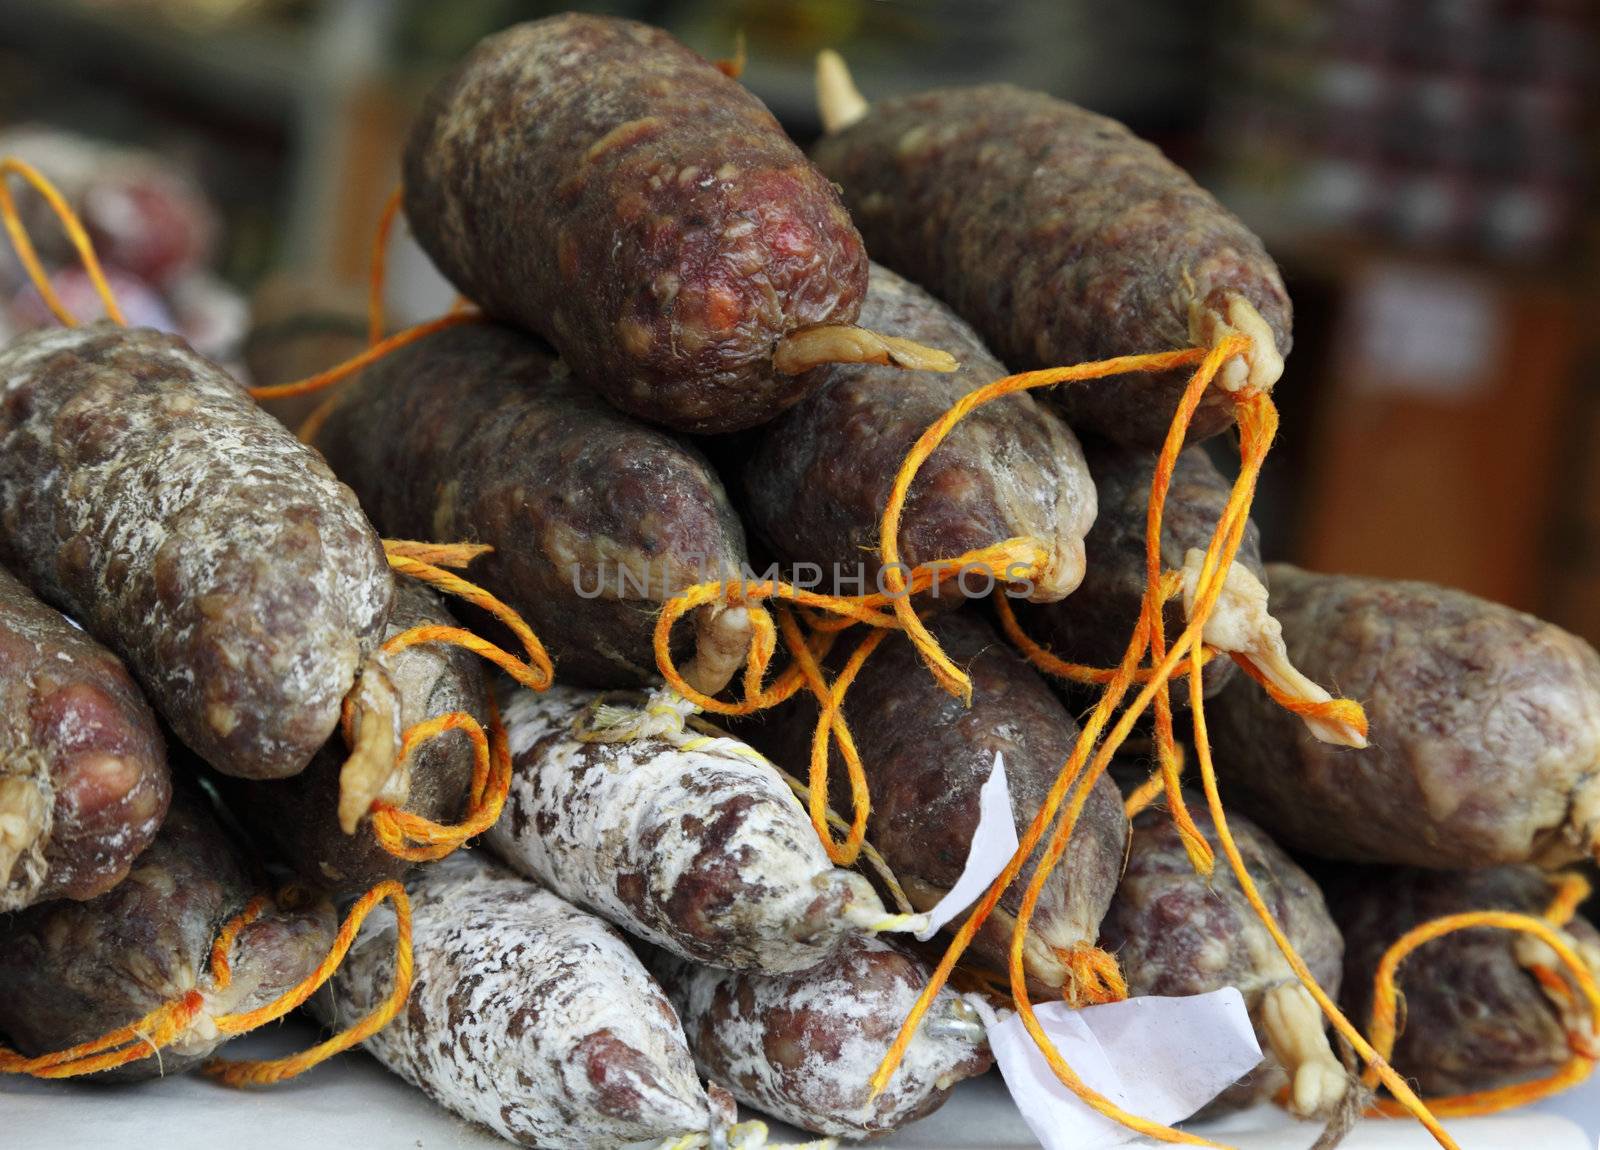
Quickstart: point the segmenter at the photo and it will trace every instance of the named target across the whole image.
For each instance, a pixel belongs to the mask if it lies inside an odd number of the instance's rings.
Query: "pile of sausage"
[[[828,60],[821,99],[828,132],[808,159],[739,83],[662,32],[626,20],[566,14],[510,28],[481,42],[430,95],[404,151],[404,211],[421,245],[484,317],[395,350],[338,393],[307,447],[223,372],[171,337],[101,324],[26,334],[0,353],[0,1038],[29,1058],[88,1041],[198,991],[195,1019],[165,1051],[112,1072],[132,1080],[197,1066],[226,1039],[212,1020],[269,1001],[317,968],[343,905],[384,879],[403,879],[414,913],[415,980],[407,1007],[364,1045],[382,1064],[454,1112],[529,1147],[600,1146],[728,1132],[739,1104],[821,1135],[869,1139],[923,1117],[991,1063],[980,1009],[944,989],[880,1094],[868,1082],[930,975],[928,952],[893,935],[893,894],[926,911],[961,877],[992,762],[1002,753],[1018,833],[1030,824],[1080,737],[1081,687],[1049,681],[999,636],[991,599],[1022,599],[1021,625],[1063,660],[1101,667],[1117,662],[1141,611],[1149,482],[1186,377],[1154,372],[1007,396],[960,423],[911,486],[899,544],[911,566],[1025,536],[1046,556],[1032,577],[918,592],[932,635],[974,681],[970,706],[943,691],[899,634],[871,653],[843,704],[873,795],[866,838],[894,878],[835,866],[783,771],[805,773],[818,713],[805,694],[722,732],[665,721],[617,738],[604,717],[659,683],[654,617],[687,587],[773,562],[870,590],[879,576],[878,522],[901,459],[960,396],[1017,370],[1250,337],[1200,403],[1171,488],[1159,550],[1168,568],[1208,542],[1229,488],[1200,443],[1231,426],[1234,393],[1273,386],[1290,346],[1290,301],[1260,242],[1181,171],[1117,124],[1045,95],[1001,85],[936,91],[868,106]],[[1246,867],[1321,984],[1363,1017],[1379,955],[1406,927],[1448,910],[1543,910],[1549,869],[1591,857],[1600,838],[1600,656],[1554,626],[1452,590],[1263,566],[1252,527],[1234,566],[1271,590],[1271,636],[1307,677],[1366,704],[1369,746],[1331,746],[1220,657],[1204,671],[1216,758]],[[1244,994],[1266,1057],[1213,1111],[1278,1096],[1303,1116],[1330,1116],[1348,1090],[1318,1012],[1225,870],[1201,878],[1164,810],[1129,818],[1110,775],[1095,786],[1021,944],[1030,994],[1061,997],[1074,949],[1098,944],[1116,955],[1131,994],[1189,995],[1234,985]],[[1402,970],[1408,1011],[1394,1066],[1429,1091],[1471,1091],[1547,1072],[1567,1058],[1570,1016],[1522,964],[1513,937],[1480,930],[1424,947]],[[534,693],[454,646],[385,644],[417,625],[456,626],[441,597],[392,575],[381,537],[488,545],[471,576],[528,620],[555,658],[557,686]],[[472,803],[474,751],[464,734],[445,734],[368,778],[410,725],[448,711],[503,725],[513,777],[501,819],[466,851],[413,867],[374,836],[368,799],[449,823]],[[331,1028],[368,1013],[392,985],[398,922],[377,912],[311,1010]],[[673,641],[692,686],[715,695],[742,669],[757,628],[745,607],[713,601]],[[274,316],[251,345],[284,376],[321,367],[330,330],[358,348],[361,324]],[[1004,971],[1024,888],[1005,893],[966,957],[969,968]],[[304,894],[251,917],[232,945],[232,981],[219,981],[209,955],[219,930],[291,873]],[[1593,960],[1600,937],[1576,920],[1566,928]],[[463,606],[458,622],[493,636],[490,616]]]

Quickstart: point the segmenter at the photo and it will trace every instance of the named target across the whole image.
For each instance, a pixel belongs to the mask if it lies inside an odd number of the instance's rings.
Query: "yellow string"
[[[31,281],[52,313],[63,326],[74,327],[79,323],[61,301],[39,259],[35,248],[17,212],[13,198],[4,176],[12,174],[20,176],[43,198],[60,221],[111,321],[120,326],[126,326],[126,320],[104,274],[92,242],[77,215],[52,183],[30,164],[15,155],[0,159],[0,214],[11,242]]]

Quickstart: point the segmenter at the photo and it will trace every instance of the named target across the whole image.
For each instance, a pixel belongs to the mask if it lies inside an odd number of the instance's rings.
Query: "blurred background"
[[[0,152],[19,152],[48,172],[81,207],[134,318],[181,330],[206,353],[247,371],[249,306],[307,311],[356,340],[369,248],[411,113],[430,84],[486,31],[571,6],[662,24],[709,57],[731,56],[740,31],[749,50],[745,81],[803,143],[817,132],[810,63],[821,46],[842,48],[868,98],[939,84],[1007,80],[1053,92],[1126,121],[1190,169],[1263,236],[1283,269],[1297,308],[1295,347],[1277,394],[1285,420],[1257,510],[1269,554],[1324,569],[1442,581],[1543,615],[1600,642],[1600,288],[1595,187],[1597,6],[1588,0],[645,0],[589,5],[486,0],[2,0],[0,21]],[[435,315],[452,297],[413,247],[392,255],[390,306],[400,320]],[[0,258],[0,330],[46,322],[46,314],[9,253]],[[61,271],[61,291],[90,311],[85,285]],[[55,233],[28,209],[33,234]]]

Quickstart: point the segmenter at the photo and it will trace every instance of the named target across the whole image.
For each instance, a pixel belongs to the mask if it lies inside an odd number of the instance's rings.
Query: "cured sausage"
[[[991,774],[996,753],[1002,753],[1019,837],[1033,819],[1079,738],[1078,724],[1037,673],[980,619],[960,613],[936,618],[930,629],[952,659],[973,677],[973,701],[969,708],[947,694],[923,671],[913,645],[899,636],[887,640],[869,659],[848,692],[843,708],[868,778],[873,803],[867,833],[918,910],[929,910],[953,886],[963,871],[980,812],[980,790]],[[1095,942],[1100,922],[1116,888],[1126,843],[1127,823],[1114,783],[1098,780],[1064,856],[1044,886],[1024,948],[1025,968],[1032,986],[1057,996],[1069,977],[1061,953]],[[770,713],[769,719],[740,725],[739,733],[792,770],[809,760],[816,708],[798,700]],[[1014,918],[1042,849],[1007,891],[974,940],[972,953],[998,970],[1006,969]],[[838,794],[834,806],[846,810],[848,795]]]
[[[236,383],[173,336],[95,324],[26,334],[0,350],[0,561],[123,658],[156,709],[185,743],[222,773],[257,778],[289,776],[303,769],[335,729],[342,701],[384,628],[394,586],[382,547],[351,492],[338,483],[320,459],[256,406]]]
[[[269,909],[241,930],[231,951],[232,979],[225,989],[215,985],[209,955],[219,929],[262,891],[198,794],[183,789],[176,796],[158,835],[122,883],[88,902],[55,901],[0,918],[0,1031],[26,1056],[66,1049],[126,1026],[190,991],[200,990],[205,1004],[185,1032],[159,1052],[97,1075],[99,1080],[135,1081],[182,1072],[200,1063],[227,1040],[210,1021],[216,1016],[252,1010],[271,1002],[310,976],[332,944],[337,925],[332,905],[324,901],[294,910]]]
[[[1398,982],[1406,1010],[1390,1063],[1429,1096],[1491,1089],[1555,1071],[1571,1054],[1563,1013],[1523,962],[1525,943],[1535,941],[1500,929],[1478,928],[1445,935],[1418,948],[1400,965]],[[1551,901],[1552,889],[1545,875],[1528,866],[1506,866],[1468,872],[1444,872],[1405,868],[1341,868],[1327,883],[1330,905],[1346,939],[1343,1002],[1353,1021],[1364,1026],[1370,1017],[1374,976],[1385,950],[1410,929],[1437,917],[1481,910],[1506,911],[1539,917]],[[1600,932],[1581,918],[1574,918],[1565,928],[1578,953],[1595,976],[1600,978]]]
[[[164,741],[154,716],[117,658],[36,598],[4,568],[0,568],[0,913],[55,898],[90,899],[114,887],[154,837],[167,811],[171,788]]]
[[[744,508],[755,530],[781,559],[863,578],[866,591],[878,581],[878,525],[901,462],[924,431],[962,396],[1007,374],[968,326],[920,289],[885,268],[873,266],[860,322],[952,351],[962,364],[954,374],[908,376],[891,368],[848,363],[823,368],[817,390],[765,428],[742,468]],[[1030,599],[1049,602],[1070,594],[1084,576],[1084,535],[1096,518],[1095,489],[1073,431],[1024,392],[982,406],[958,426],[923,467],[910,491],[900,530],[903,561],[910,566],[955,556],[1014,537],[1031,537],[1046,544],[1053,560],[1027,591]],[[958,604],[969,591],[954,575],[941,582],[934,597]],[[989,584],[972,581],[975,594]]]
[[[1277,270],[1256,237],[1176,165],[1121,124],[1050,96],[1004,84],[939,89],[865,106],[836,56],[819,65],[824,123],[830,130],[813,149],[814,162],[837,184],[874,257],[934,292],[970,323],[1003,361],[1019,371],[1212,343],[1235,332],[1255,340],[1254,351],[1227,364],[1219,377],[1222,390],[1272,386],[1290,349],[1291,305]],[[1188,375],[1186,371],[1118,376],[1048,391],[1073,428],[1134,446],[1156,449],[1164,440]],[[1220,432],[1234,420],[1229,398],[1212,388],[1202,400],[1188,434],[1192,443]]]
[[[698,1065],[707,1078],[727,1087],[738,1100],[808,1131],[851,1139],[873,1138],[894,1131],[939,1109],[956,1083],[987,1071],[992,1062],[981,1023],[972,1007],[944,989],[912,1039],[903,1063],[883,1092],[873,1098],[869,1081],[930,976],[927,966],[878,939],[855,938],[816,967],[787,975],[722,970],[659,953],[652,964],[680,1016]]]
[[[720,482],[701,454],[676,437],[621,415],[573,380],[566,366],[539,343],[509,329],[477,324],[444,331],[394,353],[369,370],[327,419],[314,441],[384,531],[401,537],[483,541],[496,549],[474,564],[474,579],[522,613],[555,658],[560,681],[611,688],[644,684],[657,678],[652,642],[655,606],[686,586],[743,570],[744,535]],[[685,671],[701,690],[718,691],[740,665],[751,627],[745,611],[712,604],[697,614],[699,662]]]
[[[788,971],[811,966],[826,956],[846,933],[885,918],[885,911],[865,877],[834,868],[799,802],[775,769],[734,738],[704,739],[693,750],[661,735],[611,743],[581,740],[574,728],[597,697],[591,692],[557,686],[542,694],[507,687],[500,698],[515,768],[505,811],[485,837],[486,846],[510,865],[636,935],[681,955],[731,968]]]
[[[717,1128],[733,1121],[732,1102],[720,1091],[702,1089],[678,1019],[662,990],[613,928],[468,850],[414,872],[406,883],[413,910],[415,977],[408,1008],[363,1044],[383,1064],[441,1105],[521,1145],[553,1150],[632,1143]],[[394,931],[392,914],[387,928],[364,931],[331,982],[332,994],[313,1001],[324,1020],[363,1017],[388,995],[393,980]]]
[[[1099,494],[1099,514],[1083,543],[1092,560],[1078,589],[1063,602],[1019,608],[1025,631],[1066,661],[1102,668],[1114,667],[1121,661],[1140,615],[1146,582],[1147,509],[1156,462],[1155,455],[1091,439],[1083,446],[1089,470]],[[1201,448],[1189,448],[1178,456],[1162,517],[1161,562],[1165,569],[1182,568],[1191,549],[1206,549],[1227,503],[1230,485]],[[1247,527],[1234,562],[1259,578],[1265,572],[1260,557],[1258,528],[1252,521]],[[1203,672],[1207,698],[1216,694],[1235,671],[1231,658],[1212,658]],[[1181,602],[1175,598],[1166,604],[1164,624],[1169,643],[1188,624]],[[1185,689],[1173,691],[1174,700],[1186,704],[1190,693]]]
[[[221,781],[230,808],[273,855],[292,866],[304,882],[335,894],[353,896],[386,879],[401,878],[409,864],[382,847],[364,816],[351,834],[341,826],[341,815],[348,812],[344,771],[351,752],[337,734],[300,775],[285,780]],[[371,661],[385,676],[398,701],[398,726],[403,730],[428,719],[452,712],[466,712],[488,728],[488,684],[481,659],[459,646],[431,643],[407,647],[394,654],[378,653]],[[373,797],[383,797],[405,810],[440,823],[455,823],[465,813],[474,770],[473,747],[464,734],[438,736],[417,747],[401,776],[358,781],[368,789],[356,800],[354,811],[363,817]],[[454,626],[453,620],[435,593],[414,583],[398,586],[386,639],[417,626]]]
[[[483,40],[430,95],[407,140],[403,163],[406,213],[419,243],[460,290],[491,314],[549,338],[578,379],[633,415],[692,432],[725,432],[759,424],[795,402],[820,380],[807,369],[839,358],[900,359],[892,344],[853,327],[867,284],[867,256],[837,193],[788,138],[758,99],[666,33],[631,21],[571,13],[515,26]]]
[[[1329,858],[1461,869],[1524,860],[1556,865],[1592,854],[1600,827],[1600,657],[1590,645],[1546,622],[1463,593],[1423,583],[1314,574],[1280,564],[1268,568],[1274,606],[1290,656],[1308,675],[1364,702],[1372,745],[1360,750],[1330,746],[1310,737],[1295,718],[1242,679],[1223,691],[1214,710],[1213,734],[1224,792],[1290,848]]]
[[[1174,823],[1164,811],[1147,810],[1134,820],[1125,874],[1101,926],[1101,945],[1117,955],[1130,995],[1190,996],[1232,986],[1241,991],[1266,1056],[1260,1065],[1210,1104],[1209,1113],[1243,1108],[1272,1098],[1287,1084],[1291,1109],[1303,1116],[1328,1117],[1347,1090],[1347,1075],[1327,1042],[1321,1010],[1297,979],[1229,871],[1221,867],[1210,877],[1196,873]],[[1317,884],[1258,828],[1240,815],[1227,820],[1247,869],[1277,921],[1320,984],[1331,996],[1338,993],[1344,945]],[[1220,855],[1221,844],[1209,814],[1198,804],[1191,807],[1196,827]]]

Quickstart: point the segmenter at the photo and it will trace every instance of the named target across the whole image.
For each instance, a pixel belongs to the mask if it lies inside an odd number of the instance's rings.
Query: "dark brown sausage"
[[[1345,1074],[1324,1038],[1321,1012],[1301,986],[1229,870],[1214,825],[1202,802],[1189,803],[1197,827],[1216,851],[1217,869],[1209,878],[1196,872],[1168,813],[1150,809],[1134,820],[1125,874],[1101,926],[1101,945],[1117,955],[1131,995],[1190,996],[1235,986],[1244,997],[1266,1057],[1254,1071],[1219,1096],[1209,1107],[1211,1113],[1245,1107],[1269,1099],[1292,1081],[1291,1104],[1300,1114],[1326,1114],[1345,1092]],[[1322,987],[1337,996],[1344,947],[1317,884],[1258,828],[1240,815],[1227,820],[1250,874],[1273,915]]]
[[[411,865],[384,849],[365,818],[351,835],[340,827],[341,772],[351,751],[337,734],[300,775],[287,780],[221,781],[230,809],[275,856],[291,865],[303,881],[337,895],[355,895],[384,880],[400,878]],[[402,730],[433,717],[460,710],[471,715],[488,729],[488,687],[484,661],[456,645],[425,644],[406,648],[393,655],[377,654],[372,661],[383,669],[400,703],[399,723]],[[409,760],[403,810],[443,823],[454,823],[465,814],[474,768],[473,747],[464,734],[446,734],[422,744]],[[455,624],[435,593],[416,584],[401,583],[397,592],[386,639],[416,626]]]
[[[806,1130],[847,1139],[876,1138],[937,1111],[956,1083],[987,1071],[992,1061],[976,1012],[949,991],[943,990],[913,1038],[904,1062],[883,1093],[871,1098],[869,1080],[931,975],[927,966],[877,939],[857,938],[811,970],[781,975],[721,970],[658,953],[652,965],[678,1012],[701,1071],[744,1103]]]
[[[1060,603],[1018,608],[1024,631],[1067,661],[1105,668],[1119,665],[1138,620],[1144,594],[1147,509],[1156,460],[1152,454],[1089,439],[1083,447],[1099,496],[1099,513],[1083,544],[1090,559],[1081,586]],[[1164,569],[1182,568],[1190,548],[1206,549],[1227,502],[1230,486],[1201,448],[1191,448],[1179,454],[1162,520],[1161,561]],[[1260,578],[1264,570],[1260,556],[1258,527],[1249,523],[1234,562]],[[1227,682],[1236,668],[1231,659],[1221,655],[1209,661],[1204,672],[1206,696],[1211,697]],[[1164,626],[1169,646],[1188,624],[1181,599],[1175,597],[1166,604]],[[1173,701],[1186,706],[1189,689],[1178,684],[1172,691]]]
[[[1571,1054],[1560,1011],[1518,957],[1520,935],[1499,929],[1477,928],[1447,935],[1417,948],[1400,966],[1398,984],[1404,1000],[1403,1023],[1390,1062],[1426,1096],[1491,1089],[1555,1071]],[[1374,976],[1384,952],[1409,929],[1437,917],[1481,910],[1507,911],[1540,917],[1550,902],[1553,891],[1545,876],[1530,866],[1506,866],[1471,872],[1442,872],[1403,868],[1344,868],[1327,883],[1330,905],[1346,939],[1343,1004],[1354,1022],[1365,1030],[1370,1019]],[[1595,977],[1600,977],[1600,933],[1579,917],[1565,928]],[[1551,965],[1564,974],[1551,953]]]
[[[744,560],[743,532],[713,471],[700,453],[672,435],[623,416],[573,380],[565,365],[538,342],[509,329],[475,324],[442,332],[395,353],[369,370],[328,419],[314,441],[386,533],[405,537],[481,541],[496,548],[473,566],[473,578],[522,613],[553,655],[559,681],[611,688],[651,682],[657,675],[652,640],[657,604],[685,586],[740,570]]]
[[[867,839],[880,850],[917,910],[932,907],[962,874],[979,813],[979,792],[991,773],[996,752],[1003,752],[1018,836],[1033,819],[1079,738],[1078,724],[1037,673],[979,619],[959,612],[933,621],[932,632],[951,658],[973,677],[973,701],[970,709],[946,693],[927,673],[911,644],[896,635],[875,651],[847,695],[844,710],[866,771],[873,799]],[[1041,992],[1060,991],[1068,974],[1057,952],[1092,943],[1119,879],[1128,826],[1115,785],[1103,778],[1094,788],[1065,855],[1045,885],[1023,952],[1030,980]],[[797,701],[736,729],[792,772],[805,774],[815,722],[815,706]],[[1000,970],[1006,969],[1013,917],[1035,868],[1031,862],[1003,897],[974,942],[974,953]],[[848,812],[848,794],[834,795],[835,809]]]
[[[1476,867],[1525,860],[1555,865],[1591,854],[1600,829],[1600,657],[1587,643],[1531,616],[1459,592],[1422,583],[1312,574],[1282,564],[1268,568],[1274,606],[1292,659],[1308,676],[1364,703],[1370,721],[1370,747],[1358,750],[1321,743],[1242,676],[1220,695],[1212,716],[1222,790],[1287,846],[1323,857],[1444,868]]]
[[[783,561],[814,563],[849,577],[864,576],[864,593],[874,589],[878,576],[879,523],[901,463],[920,435],[963,395],[1007,374],[969,327],[931,297],[893,272],[873,266],[861,324],[951,351],[962,364],[955,374],[908,374],[887,366],[837,364],[821,369],[822,381],[816,391],[766,428],[742,468],[745,509],[757,532]],[[1028,597],[1050,602],[1070,593],[1084,575],[1084,534],[1095,519],[1095,490],[1072,430],[1024,393],[989,403],[962,422],[923,466],[906,504],[900,535],[902,559],[909,566],[954,556],[1014,537],[1032,537],[1049,546],[1053,560]],[[965,593],[955,577],[940,583],[940,598],[958,604]]]
[[[258,408],[232,379],[170,335],[96,324],[29,333],[0,351],[0,560],[124,659],[158,711],[185,743],[221,772],[248,777],[282,777],[299,772],[330,736],[359,669],[382,633],[394,587],[380,542],[348,489],[337,482],[321,460]]]
[[[0,913],[55,898],[90,899],[115,886],[154,837],[167,810],[171,789],[165,744],[155,717],[119,660],[58,613],[40,602],[4,568],[0,568]]]
[[[1209,343],[1229,328],[1272,340],[1277,350],[1257,355],[1253,370],[1231,364],[1224,378],[1270,386],[1290,346],[1291,307],[1280,276],[1258,239],[1163,154],[1118,123],[1042,93],[999,84],[936,90],[877,103],[860,120],[819,141],[812,155],[823,171],[837,183],[875,258],[935,292],[971,323],[998,356],[1017,371]],[[1162,444],[1189,371],[1101,379],[1048,391],[1074,428],[1147,449]],[[1232,424],[1232,404],[1213,387],[1194,416],[1190,442],[1216,434]]]
[[[219,929],[261,891],[200,796],[186,789],[177,793],[159,835],[121,884],[89,902],[56,901],[0,918],[0,1029],[24,1055],[35,1056],[83,1043],[128,1024],[195,988],[205,994],[205,1006],[186,1032],[160,1052],[96,1076],[96,1080],[134,1081],[182,1072],[204,1060],[227,1039],[210,1023],[214,1016],[255,1009],[279,997],[312,973],[333,941],[336,924],[332,906],[324,901],[293,912],[269,910],[241,931],[232,952],[233,979],[227,990],[218,989],[211,976],[210,950]]]
[[[631,414],[696,432],[730,431],[765,421],[806,393],[818,380],[774,372],[773,351],[781,337],[815,325],[852,323],[866,288],[867,256],[835,190],[792,143],[758,99],[664,32],[621,19],[567,13],[513,27],[483,40],[431,94],[408,139],[404,159],[405,208],[419,242],[456,286],[491,314],[539,333],[552,341],[578,378]]]

